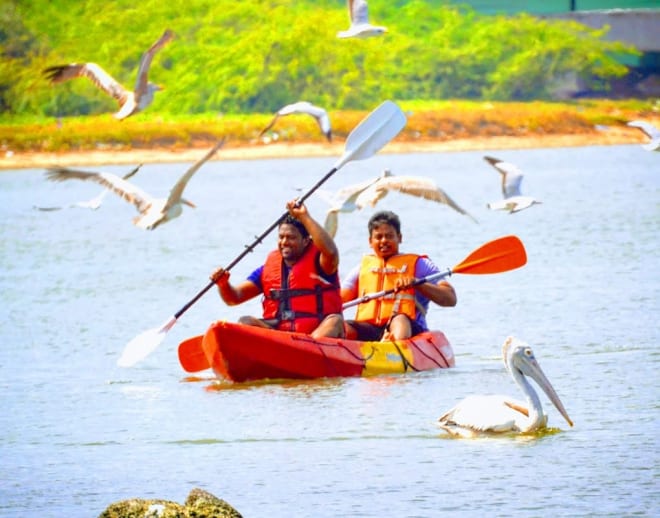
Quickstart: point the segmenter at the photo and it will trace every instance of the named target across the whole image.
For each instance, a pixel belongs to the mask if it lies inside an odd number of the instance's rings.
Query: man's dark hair
[[[304,239],[310,235],[305,227],[300,221],[289,214],[287,214],[285,218],[281,221],[280,225],[284,224],[288,224],[296,227],[301,234]]]
[[[398,215],[393,212],[389,211],[380,211],[371,216],[368,222],[368,226],[369,236],[371,236],[372,231],[378,226],[384,223],[391,225],[395,229],[397,234],[401,234],[401,224]]]

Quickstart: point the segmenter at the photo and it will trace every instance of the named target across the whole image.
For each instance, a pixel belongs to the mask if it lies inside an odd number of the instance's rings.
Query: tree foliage
[[[451,7],[438,2],[415,0],[409,1],[369,0],[371,23],[387,26],[389,32],[383,37],[360,40],[339,40],[335,33],[349,26],[345,0],[168,0],[117,1],[7,0],[0,7],[0,113],[6,115],[65,116],[115,111],[117,103],[84,78],[50,86],[41,73],[49,65],[83,61],[96,62],[128,88],[132,88],[142,52],[169,26],[177,37],[155,56],[149,79],[165,87],[149,110],[162,114],[231,113],[269,113],[288,103],[304,99],[332,109],[366,109],[387,98],[402,100],[429,100],[455,98],[501,100],[551,99],[553,83],[569,74],[602,81],[625,74],[626,70],[613,56],[637,53],[630,46],[603,40],[604,33],[573,22],[542,20],[523,14],[511,17],[479,15],[468,7]]]

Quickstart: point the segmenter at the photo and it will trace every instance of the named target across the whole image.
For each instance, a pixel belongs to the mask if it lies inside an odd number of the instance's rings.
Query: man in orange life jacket
[[[363,257],[361,264],[353,269],[342,282],[341,296],[344,303],[367,294],[393,289],[394,293],[358,305],[354,320],[345,320],[346,338],[372,341],[385,340],[401,340],[418,334],[428,329],[425,317],[430,301],[442,306],[455,306],[457,301],[454,289],[448,282],[442,280],[437,283],[427,282],[410,288],[412,281],[441,271],[424,255],[399,254],[399,246],[402,241],[399,216],[389,211],[382,211],[374,214],[368,222],[369,244],[374,253]]]
[[[264,264],[252,272],[245,281],[233,287],[229,282],[229,272],[221,268],[216,269],[210,277],[218,287],[219,293],[224,302],[232,307],[262,294],[263,317],[244,316],[239,319],[240,324],[306,333],[314,337],[342,337],[344,332],[338,273],[339,255],[338,250],[332,238],[319,223],[312,218],[304,205],[296,206],[296,199],[287,203],[288,214],[278,227],[278,248],[269,254]]]

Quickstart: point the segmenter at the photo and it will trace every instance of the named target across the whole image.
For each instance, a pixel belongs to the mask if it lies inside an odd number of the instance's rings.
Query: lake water
[[[403,250],[426,253],[441,267],[453,267],[484,242],[513,233],[525,243],[529,263],[519,270],[493,275],[452,275],[459,301],[455,308],[431,308],[429,324],[445,331],[455,350],[457,365],[452,369],[403,376],[234,385],[214,383],[208,373],[191,382],[179,365],[175,350],[181,340],[203,332],[212,320],[260,313],[258,300],[231,309],[223,305],[213,288],[184,314],[156,351],[131,369],[115,366],[125,344],[140,332],[160,325],[204,287],[213,268],[228,263],[284,212],[285,202],[312,187],[333,165],[336,158],[209,162],[190,182],[185,195],[199,207],[150,233],[132,226],[133,207],[112,195],[98,211],[77,209],[43,212],[32,207],[63,205],[97,195],[99,187],[78,181],[56,184],[45,181],[42,169],[0,172],[0,387],[3,408],[0,417],[0,517],[94,517],[115,501],[130,498],[160,498],[182,502],[193,487],[201,487],[228,501],[246,517],[504,516],[659,516],[660,508],[658,379],[660,330],[660,155],[634,145],[622,146],[394,155],[383,152],[368,160],[347,164],[322,187],[330,191],[375,176],[388,167],[394,174],[430,176],[481,223],[477,224],[446,207],[400,194],[389,194],[377,208],[340,216],[338,239],[344,272],[367,251],[366,222],[375,209],[392,209],[403,218]],[[434,424],[438,416],[466,394],[497,392],[520,396],[500,359],[500,345],[510,333],[530,343],[576,425],[571,429],[545,397],[541,398],[555,433],[530,438],[448,439]],[[500,198],[499,175],[482,159],[487,154],[516,163],[526,173],[522,190],[544,202],[515,215],[488,211],[485,204]],[[163,196],[189,164],[146,165],[133,180],[148,191]],[[235,280],[247,275],[276,244],[273,233],[231,271]],[[321,221],[327,206],[316,194],[307,201],[310,211]],[[124,174],[130,166],[86,168]]]

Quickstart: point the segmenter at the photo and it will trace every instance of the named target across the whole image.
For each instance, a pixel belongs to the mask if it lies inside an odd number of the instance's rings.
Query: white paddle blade
[[[403,112],[394,102],[387,100],[380,105],[366,118],[361,121],[359,125],[355,127],[348,137],[345,146],[345,152],[334,167],[338,169],[350,160],[361,160],[371,157],[396,136],[405,126],[407,121]]]
[[[148,356],[158,347],[165,337],[166,334],[176,321],[176,318],[172,317],[161,327],[148,330],[140,334],[133,339],[126,345],[122,354],[116,364],[121,367],[131,367]]]

